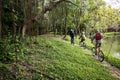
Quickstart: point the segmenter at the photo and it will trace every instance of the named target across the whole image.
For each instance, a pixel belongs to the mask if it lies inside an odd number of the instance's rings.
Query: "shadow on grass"
[[[0,66],[0,80],[15,80],[16,77],[15,76],[8,68],[4,66]]]

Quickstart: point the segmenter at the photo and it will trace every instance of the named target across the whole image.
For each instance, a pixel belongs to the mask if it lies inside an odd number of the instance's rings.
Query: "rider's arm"
[[[103,39],[103,34],[101,34],[101,39]]]
[[[91,36],[91,42],[92,44],[95,38],[95,34]]]
[[[81,39],[81,35],[79,35],[79,39]]]

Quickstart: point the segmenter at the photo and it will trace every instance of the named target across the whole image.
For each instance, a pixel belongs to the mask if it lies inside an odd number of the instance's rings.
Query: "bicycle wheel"
[[[103,62],[104,60],[104,52],[103,54],[102,50],[100,50],[98,59],[99,59],[100,62]]]
[[[96,51],[95,52],[95,47],[94,47],[91,49],[93,53],[93,57],[94,56]]]

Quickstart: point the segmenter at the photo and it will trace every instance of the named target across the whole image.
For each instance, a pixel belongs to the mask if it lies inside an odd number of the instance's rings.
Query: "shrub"
[[[3,62],[7,62],[15,60],[16,54],[20,53],[24,53],[24,50],[23,45],[18,39],[18,38],[15,40],[13,40],[12,36],[10,36],[5,38],[1,40],[0,41],[0,61]]]

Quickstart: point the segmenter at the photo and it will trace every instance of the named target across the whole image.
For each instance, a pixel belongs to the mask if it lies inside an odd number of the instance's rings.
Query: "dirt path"
[[[106,61],[103,61],[102,64],[105,68],[106,66],[106,70],[107,68],[108,70],[112,76],[116,77],[118,80],[120,80],[120,70],[114,66],[113,66]],[[43,35],[41,36],[49,37],[53,37],[57,39],[67,43],[70,44],[70,42],[64,40],[59,36],[54,37],[53,35]],[[91,53],[91,51],[87,49],[84,50],[89,53],[90,55]],[[79,45],[75,44],[73,45],[79,47]]]
[[[112,76],[116,76],[115,77],[119,79],[117,80],[120,80],[120,70],[114,66],[111,66],[108,62],[104,61],[102,62],[103,66],[104,66],[108,69]]]

